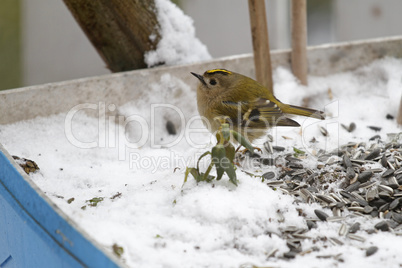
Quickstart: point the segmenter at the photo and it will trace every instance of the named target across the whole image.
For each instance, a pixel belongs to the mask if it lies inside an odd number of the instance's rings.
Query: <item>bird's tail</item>
[[[289,114],[305,116],[323,120],[324,118],[325,120],[325,113],[321,111],[313,109],[302,107],[291,105],[287,105],[284,107],[280,107],[283,112]]]

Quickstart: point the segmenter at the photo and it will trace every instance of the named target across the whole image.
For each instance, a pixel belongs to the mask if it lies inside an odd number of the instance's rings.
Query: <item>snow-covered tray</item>
[[[237,173],[240,184],[236,187],[225,177],[218,181],[197,183],[191,178],[183,185],[185,166],[194,166],[199,156],[213,144],[213,139],[197,117],[195,88],[197,82],[190,72],[200,73],[213,68],[224,68],[250,76],[254,76],[252,56],[247,55],[195,64],[135,71],[0,92],[0,191],[0,207],[7,216],[0,219],[0,247],[9,249],[0,255],[0,263],[45,263],[40,254],[51,260],[50,264],[102,266],[159,267],[305,267],[377,267],[381,266],[394,267],[401,265],[400,250],[402,243],[401,214],[402,198],[402,142],[395,119],[402,90],[402,37],[309,48],[309,87],[300,86],[289,70],[289,51],[272,52],[276,96],[283,102],[298,105],[308,96],[310,106],[325,111],[329,117],[324,121],[296,117],[302,128],[275,128],[267,132],[270,136],[255,143],[263,152],[241,158]],[[28,175],[17,164],[22,164]]]

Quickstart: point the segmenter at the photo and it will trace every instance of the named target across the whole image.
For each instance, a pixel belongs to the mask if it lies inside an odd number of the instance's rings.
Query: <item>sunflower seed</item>
[[[366,249],[366,256],[368,257],[374,254],[378,251],[378,247],[374,246],[372,246]]]
[[[356,124],[353,122],[351,124],[350,122],[349,128],[349,132],[353,132],[356,128]]]
[[[270,181],[265,183],[269,186],[273,186],[273,187],[282,185],[285,183],[282,181]]]
[[[376,183],[377,182],[368,181],[367,182],[361,183],[359,188],[364,189],[366,189],[371,187],[375,185]]]
[[[388,177],[394,174],[395,170],[391,169],[386,170],[384,173],[383,173],[381,177],[384,178]]]
[[[378,185],[379,190],[381,190],[387,192],[391,195],[392,195],[394,191],[393,190],[391,187],[384,185]]]
[[[270,134],[268,134],[267,137],[267,141],[272,142],[274,141],[274,139],[272,135]]]
[[[337,202],[341,202],[344,200],[340,199],[342,198],[337,195],[338,194],[333,193],[330,193],[330,196],[336,200]]]
[[[374,226],[375,229],[383,231],[389,231],[390,229],[389,225],[387,221],[382,221],[378,223]]]
[[[361,173],[360,173],[358,177],[358,181],[362,183],[366,182],[373,176],[373,172],[371,171],[365,171]]]
[[[307,172],[306,171],[305,169],[300,169],[302,170],[298,170],[292,173],[291,175],[294,176],[301,175]]]
[[[364,165],[366,162],[367,161],[356,159],[351,159],[351,162],[359,165]]]
[[[356,222],[350,227],[349,232],[350,233],[354,234],[355,233],[359,230],[360,230],[360,223],[358,222]]]
[[[322,221],[326,221],[326,219],[330,216],[321,210],[315,209],[314,211],[317,217]]]
[[[353,240],[355,240],[361,242],[365,242],[366,239],[364,237],[349,233],[347,236],[349,238]]]
[[[368,170],[374,173],[379,173],[383,172],[383,169],[381,168],[373,168]]]
[[[348,168],[348,167],[352,167],[352,164],[350,159],[348,155],[346,153],[343,157],[343,162],[344,166]]]
[[[387,161],[387,164],[390,169],[395,169],[395,168],[390,161]]]
[[[269,180],[275,178],[276,174],[274,172],[270,171],[271,172],[267,172],[262,175],[263,178],[267,180]]]
[[[400,168],[394,172],[394,175],[397,175],[402,174],[402,168]]]
[[[355,173],[354,169],[350,166],[351,167],[347,167],[347,169],[346,174],[349,179],[351,179],[355,178],[356,173]],[[357,177],[356,178],[357,180]]]
[[[348,210],[352,211],[363,212],[364,210],[364,208],[362,207],[349,207]]]
[[[317,228],[317,223],[316,225],[315,221],[309,220],[306,221],[307,225],[307,226],[309,230],[315,228]]]
[[[353,155],[351,159],[353,159],[358,160],[360,157],[362,153],[362,151],[361,150],[357,150]]]
[[[328,195],[316,194],[316,196],[315,194],[316,198],[328,204],[334,203],[338,202],[336,200],[329,196]]]
[[[294,169],[303,169],[303,165],[299,163],[293,162],[289,162],[288,167]]]
[[[401,198],[398,198],[394,200],[390,203],[389,208],[390,210],[394,210],[395,209],[399,206]]]
[[[367,205],[367,206],[364,207],[363,211],[365,214],[369,214],[373,211],[373,207]]]
[[[345,236],[347,234],[348,230],[348,228],[346,224],[342,223],[340,227],[338,232],[339,236]]]
[[[285,150],[285,147],[277,146],[272,146],[272,148],[276,151],[281,152]]]
[[[381,138],[381,136],[380,135],[376,135],[372,137],[368,140],[371,141],[372,141],[376,139],[380,140]]]
[[[268,154],[273,154],[274,150],[273,152],[273,148],[271,142],[267,141],[262,145],[264,145],[264,149],[266,150]]]
[[[389,203],[385,203],[385,204],[379,207],[378,210],[380,212],[384,212],[388,210],[389,208]],[[381,195],[380,196],[381,198]]]
[[[274,257],[275,253],[279,250],[276,248],[274,248],[274,249],[270,251],[267,255],[267,258]]]
[[[344,191],[347,192],[352,192],[358,189],[359,189],[359,187],[361,183],[358,181],[348,186]]]
[[[385,155],[386,154],[384,154],[381,159],[380,161],[382,166],[386,168],[387,166],[387,159]]]
[[[324,136],[326,137],[330,135],[329,134],[327,130],[325,130],[327,129],[321,126],[319,126],[319,129],[320,131],[323,135]]]
[[[382,128],[381,127],[373,126],[366,126],[369,128],[377,132],[380,131],[381,131]]]
[[[400,224],[402,224],[402,215],[401,213],[397,213],[393,212],[392,215],[392,219],[396,222]]]
[[[374,150],[365,157],[364,160],[371,160],[379,156],[381,151],[381,150],[382,149],[378,148]]]
[[[327,217],[326,221],[329,222],[335,222],[344,221],[345,219],[345,217],[339,216],[330,216],[328,217]]]
[[[329,240],[329,241],[333,243],[333,245],[339,245],[341,246],[345,244],[338,239],[334,237],[330,237]]]
[[[290,251],[285,253],[284,252],[283,257],[288,259],[292,259],[296,257],[298,253],[294,251]]]
[[[263,165],[270,166],[274,166],[275,164],[275,159],[271,158],[261,158],[261,162]]]

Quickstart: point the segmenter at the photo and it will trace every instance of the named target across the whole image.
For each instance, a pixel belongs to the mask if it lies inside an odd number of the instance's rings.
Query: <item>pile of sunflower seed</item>
[[[271,171],[265,173],[261,176],[264,183],[276,190],[280,190],[285,194],[291,195],[295,198],[295,202],[317,203],[333,212],[331,216],[319,208],[314,211],[316,217],[310,218],[301,211],[298,213],[306,218],[306,227],[299,228],[292,226],[281,230],[281,237],[286,239],[289,250],[282,258],[293,258],[300,254],[307,254],[313,251],[319,251],[319,248],[302,249],[302,240],[307,239],[312,239],[324,241],[336,245],[343,245],[346,239],[364,242],[365,238],[356,234],[361,228],[359,222],[347,220],[353,218],[376,218],[380,220],[370,228],[363,230],[369,234],[381,231],[392,232],[396,235],[402,235],[402,143],[395,141],[386,143],[381,141],[381,137],[376,135],[366,143],[351,142],[330,153],[322,151],[317,153],[317,168],[306,168],[303,160],[304,156],[291,153],[285,154],[285,148],[272,146],[269,140],[264,145],[265,150],[272,155],[279,155],[275,158],[265,158],[256,153],[250,153],[249,157],[256,159],[260,167],[269,166],[275,166],[279,172]],[[317,228],[317,221],[340,222],[339,237],[309,237],[307,234],[310,229]],[[366,248],[366,256],[370,256],[379,249],[374,246]],[[342,256],[338,255],[330,256],[321,256],[316,257],[329,258],[342,262]]]

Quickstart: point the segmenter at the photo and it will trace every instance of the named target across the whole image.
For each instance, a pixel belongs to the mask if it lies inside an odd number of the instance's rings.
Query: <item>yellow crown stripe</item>
[[[229,71],[224,69],[214,69],[206,71],[207,74],[211,74],[220,72],[221,73],[227,74],[231,74],[233,73]]]

